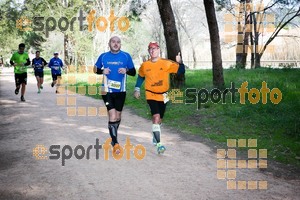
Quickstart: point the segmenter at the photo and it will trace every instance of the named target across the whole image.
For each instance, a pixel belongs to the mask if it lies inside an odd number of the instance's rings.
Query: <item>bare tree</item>
[[[175,61],[176,59],[176,55],[180,52],[181,52],[179,44],[178,33],[177,31],[175,19],[170,1],[171,0],[157,0],[159,11],[164,29],[164,34],[166,42],[167,52],[168,58]],[[175,88],[179,88],[183,86],[185,82],[185,78],[184,74],[181,75],[173,74],[171,76],[171,87]]]
[[[261,66],[260,60],[266,49],[271,42],[276,38],[280,31],[290,23],[295,18],[300,16],[300,9],[298,0],[292,0],[288,1],[284,0],[274,0],[270,1],[268,6],[264,7],[258,7],[254,10],[254,5],[252,4],[253,0],[240,0],[238,7],[239,11],[238,16],[236,16],[238,20],[237,25],[238,35],[236,51],[236,67],[241,68],[245,68],[246,66],[247,56],[249,47],[251,51],[251,68],[257,68]],[[287,13],[283,15],[283,18],[279,22],[274,31],[268,39],[262,46],[259,50],[259,41],[263,32],[264,21],[264,17],[270,12],[274,13],[273,7],[281,12],[289,8]],[[222,6],[227,8],[227,10],[231,12],[233,9],[230,3],[217,0],[218,4]],[[260,3],[256,5],[263,5],[264,1],[260,0]],[[251,44],[249,45],[249,41],[250,40]]]
[[[216,16],[214,4],[214,0],[204,0],[204,4],[206,15],[209,30],[211,47],[212,62],[213,78],[213,85],[216,87],[220,88],[224,87],[225,83],[224,82],[223,71],[222,60],[220,42],[219,31]]]
[[[264,45],[262,49],[259,52],[256,59],[255,67],[259,67],[260,65],[260,60],[267,47],[278,35],[281,30],[295,18],[300,16],[300,7],[298,3],[299,8],[295,11],[294,9],[297,4],[294,7],[289,10],[289,11],[282,19],[279,23],[275,30]],[[289,19],[286,19],[287,18]]]

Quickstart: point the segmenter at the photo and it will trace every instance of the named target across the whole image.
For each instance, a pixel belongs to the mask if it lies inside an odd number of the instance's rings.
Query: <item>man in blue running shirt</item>
[[[39,94],[41,90],[39,89],[43,89],[43,84],[42,86],[43,82],[44,72],[43,70],[45,65],[46,66],[48,63],[41,57],[40,56],[40,51],[36,51],[36,56],[32,61],[32,65],[34,69],[34,73],[37,81],[38,92]]]
[[[117,133],[121,120],[121,114],[124,104],[126,96],[126,75],[135,76],[136,72],[131,56],[127,52],[121,51],[121,41],[119,37],[115,36],[109,39],[109,43],[110,51],[101,54],[98,59],[95,65],[94,69],[94,73],[99,74],[103,74],[103,87],[105,91],[105,94],[102,93],[102,98],[107,108],[108,112],[109,119],[108,124],[109,133],[112,139],[113,152],[116,154],[120,154],[120,146],[117,139]]]
[[[63,63],[61,59],[58,57],[59,53],[55,51],[54,56],[50,61],[48,65],[49,68],[51,68],[52,80],[54,81],[51,83],[51,87],[55,87],[53,86],[58,82],[56,81],[61,79],[61,69],[65,69],[63,67]],[[58,88],[57,88],[56,89],[56,93],[58,93]],[[59,86],[59,84],[58,83],[57,87]]]

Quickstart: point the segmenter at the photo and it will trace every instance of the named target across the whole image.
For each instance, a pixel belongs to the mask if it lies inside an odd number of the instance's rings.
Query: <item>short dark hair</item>
[[[19,44],[19,48],[25,48],[25,44],[24,43],[20,43],[22,44]]]
[[[38,51],[37,49],[36,53],[40,53],[39,49]]]

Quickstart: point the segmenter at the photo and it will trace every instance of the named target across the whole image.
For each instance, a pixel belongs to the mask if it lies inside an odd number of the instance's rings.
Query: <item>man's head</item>
[[[57,58],[58,58],[59,53],[58,52],[54,52],[54,57]]]
[[[36,58],[39,58],[40,56],[40,51],[36,51]]]
[[[114,36],[110,38],[109,43],[110,51],[113,53],[118,53],[120,51],[121,47],[121,39],[119,37],[115,36]]]
[[[22,54],[23,54],[25,49],[25,45],[26,44],[23,43],[19,44],[19,53]]]
[[[151,60],[155,60],[155,59],[159,58],[160,52],[160,48],[158,43],[154,41],[152,42],[150,42],[148,46],[148,51],[150,55],[151,59]]]

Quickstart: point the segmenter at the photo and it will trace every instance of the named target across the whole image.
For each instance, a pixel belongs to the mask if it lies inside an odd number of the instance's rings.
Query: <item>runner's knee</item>
[[[159,124],[161,122],[160,115],[161,114],[155,114],[152,116],[152,120],[154,124]]]

